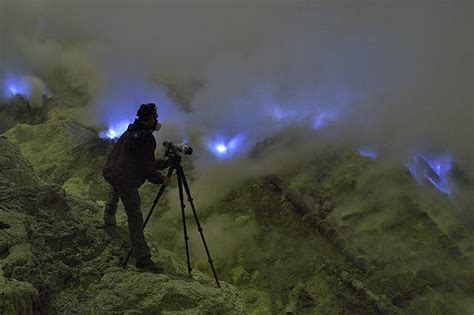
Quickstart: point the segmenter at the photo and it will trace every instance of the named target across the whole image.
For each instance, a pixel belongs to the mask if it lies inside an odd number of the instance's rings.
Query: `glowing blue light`
[[[431,156],[418,154],[408,163],[408,168],[417,181],[422,185],[426,180],[434,186],[438,190],[446,194],[451,195],[453,191],[449,181],[449,173],[452,168],[452,157],[448,156]]]
[[[275,120],[279,122],[283,121],[284,122],[302,122],[307,118],[309,114],[307,110],[298,109],[298,110],[293,109],[289,108],[284,108],[279,104],[269,103],[267,109],[269,112],[271,117]]]
[[[335,121],[336,119],[336,114],[332,112],[323,112],[315,117],[313,121],[313,125],[312,125],[314,129],[321,129],[325,127],[331,122]]]
[[[275,120],[280,121],[290,115],[284,111],[280,106],[276,105],[272,110],[272,115]]]
[[[450,186],[448,182],[449,180],[448,176],[449,172],[452,168],[452,161],[451,157],[437,157],[431,158],[423,156],[427,162],[437,175],[439,179],[438,180],[432,176],[427,176],[427,179],[440,191],[450,195],[451,194],[451,190]]]
[[[18,95],[22,95],[26,97],[30,97],[31,88],[30,84],[31,85],[25,77],[15,76],[10,76],[12,75],[8,76],[4,82],[4,96],[8,98],[13,97]]]
[[[227,147],[223,144],[218,144],[217,146],[216,144],[216,149],[219,153],[223,153],[227,151]]]
[[[372,159],[376,159],[377,157],[377,153],[375,151],[365,148],[361,148],[357,151],[363,156]]]
[[[452,158],[449,156],[438,157],[430,158],[425,155],[426,156],[423,156],[427,162],[436,173],[439,177],[446,175],[452,168]]]
[[[217,157],[226,159],[234,156],[239,153],[239,149],[243,143],[244,137],[242,134],[238,134],[227,140],[226,140],[221,137],[214,138],[214,139],[207,142],[207,146],[210,151]]]
[[[18,93],[16,88],[12,86],[11,86],[9,87],[8,88],[10,92],[11,92],[13,96],[17,95]]]
[[[22,96],[27,99],[31,100],[36,91],[41,91],[42,95],[48,98],[52,97],[50,93],[42,80],[34,76],[28,75],[14,75],[10,73],[5,75],[5,79],[2,83],[3,88],[1,92],[2,96],[6,98],[10,98],[18,96]]]
[[[111,124],[107,130],[99,133],[99,137],[102,138],[115,139],[120,137],[127,129],[130,123],[130,121],[126,120],[124,120],[117,123]]]

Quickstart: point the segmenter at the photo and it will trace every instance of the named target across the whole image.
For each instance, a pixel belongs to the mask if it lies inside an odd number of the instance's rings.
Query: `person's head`
[[[153,103],[145,103],[147,104],[142,104],[138,110],[136,115],[138,118],[140,120],[147,124],[152,130],[157,131],[161,128],[161,124],[159,123],[158,122],[158,116],[156,108],[156,105]]]

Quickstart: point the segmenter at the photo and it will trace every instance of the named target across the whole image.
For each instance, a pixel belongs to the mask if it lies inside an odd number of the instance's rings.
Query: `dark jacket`
[[[155,159],[154,152],[156,148],[156,142],[151,130],[146,123],[136,119],[121,136],[108,157],[103,170],[103,176],[111,185],[130,185],[139,187],[147,180],[153,183],[158,184],[162,183],[164,178],[157,170],[157,165]]]

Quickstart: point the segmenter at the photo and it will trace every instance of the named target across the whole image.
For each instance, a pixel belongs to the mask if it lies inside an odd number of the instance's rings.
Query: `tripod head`
[[[180,153],[182,153],[186,155],[191,155],[193,152],[193,148],[185,143],[175,144],[173,142],[169,141],[164,141],[163,144],[166,150],[164,154],[164,156],[168,158],[169,162],[170,168],[174,168],[177,169],[180,165],[181,160],[181,156]]]
[[[169,141],[165,141],[164,140],[163,145],[165,147],[166,151],[165,155],[168,154],[176,154],[179,152],[181,152],[186,155],[191,155],[193,152],[193,148],[187,144],[183,143],[175,144],[173,142]]]

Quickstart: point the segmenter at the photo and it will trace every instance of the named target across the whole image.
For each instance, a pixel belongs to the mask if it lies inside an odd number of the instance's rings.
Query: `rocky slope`
[[[222,288],[217,288],[213,279],[195,271],[192,280],[186,276],[186,267],[173,253],[161,248],[151,240],[154,258],[164,266],[165,274],[155,274],[140,272],[131,265],[125,270],[119,265],[128,248],[125,226],[110,230],[96,229],[101,217],[101,207],[85,199],[66,193],[59,184],[42,184],[27,160],[21,155],[17,147],[5,138],[0,137],[0,229],[1,299],[0,308],[4,314],[59,313],[79,313],[83,314],[117,312],[148,313],[186,312],[191,313],[246,313],[237,290],[223,281]]]
[[[306,162],[277,176],[252,179],[237,187],[224,197],[200,211],[201,221],[223,288],[216,288],[202,245],[190,217],[189,226],[193,279],[187,278],[181,217],[170,209],[168,190],[146,232],[152,247],[154,258],[166,268],[161,276],[140,272],[131,266],[124,270],[119,266],[128,248],[126,220],[122,207],[118,213],[118,228],[111,230],[97,229],[108,188],[99,173],[111,143],[98,139],[96,133],[73,120],[66,109],[57,108],[40,121],[16,121],[0,138],[0,278],[3,313],[116,313],[313,314],[344,313],[353,314],[400,313],[471,314],[474,308],[474,232],[470,224],[446,196],[428,187],[420,187],[403,166],[393,162],[367,159],[356,152],[330,148],[318,148],[317,153]],[[156,193],[156,186],[146,185],[140,190],[145,212]]]

